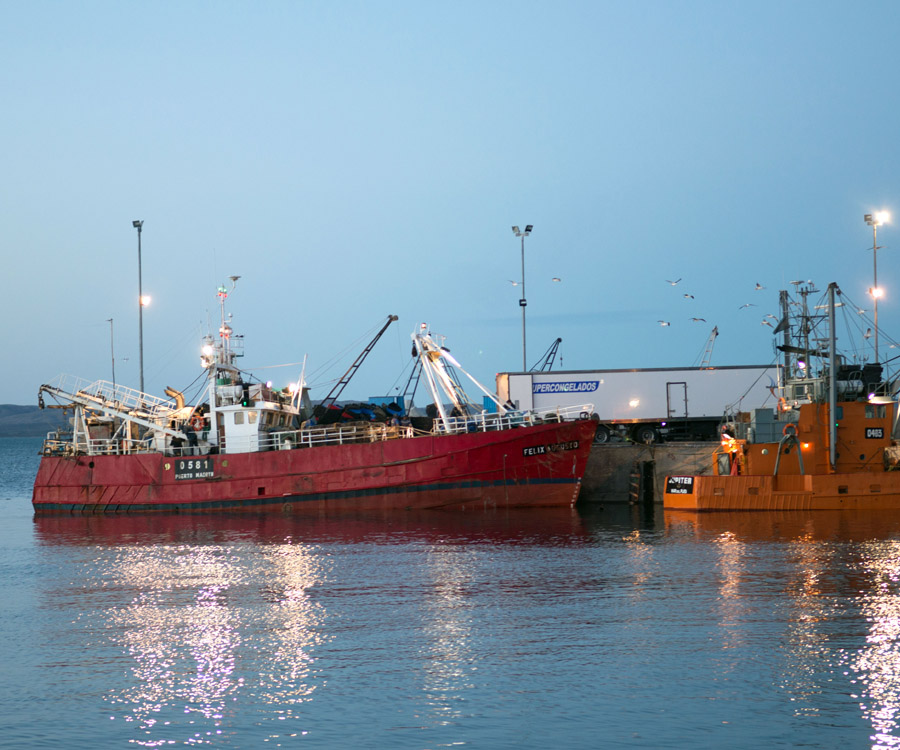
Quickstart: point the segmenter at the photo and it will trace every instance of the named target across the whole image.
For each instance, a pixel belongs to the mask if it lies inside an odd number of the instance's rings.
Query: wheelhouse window
[[[244,416],[243,412],[234,412],[234,425],[240,425],[244,423]]]

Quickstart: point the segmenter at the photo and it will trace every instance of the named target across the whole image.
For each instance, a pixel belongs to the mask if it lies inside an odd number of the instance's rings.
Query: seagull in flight
[[[755,290],[763,290],[766,288],[757,282],[755,285]]]
[[[773,327],[771,322],[769,320],[765,319],[764,318],[761,322],[761,325],[767,325],[765,326]]]
[[[519,281],[509,280],[509,284],[510,282],[512,286],[517,286],[519,285]]]
[[[555,282],[561,282],[561,278],[559,277],[552,277],[552,281]]]
[[[665,327],[672,325],[669,323],[671,322],[660,320],[658,321],[658,322],[660,326]]]
[[[871,328],[867,328],[867,329],[863,336],[866,340],[870,338],[872,334],[872,330]]]
[[[682,296],[686,299],[694,299],[694,296],[690,294],[685,294]]]
[[[689,319],[694,322],[706,322],[706,320],[702,318],[697,317],[693,317]]]
[[[858,314],[862,316],[862,315],[866,314],[867,310],[861,308],[857,310]]]
[[[666,280],[667,282],[668,283],[673,286],[677,285],[682,279],[680,278],[678,279],[673,281],[671,280]]]
[[[738,308],[739,310],[742,309],[752,306],[757,306],[753,303],[746,303]]]
[[[766,318],[773,319],[777,319],[777,316],[774,315],[770,313],[768,314],[766,314]]]

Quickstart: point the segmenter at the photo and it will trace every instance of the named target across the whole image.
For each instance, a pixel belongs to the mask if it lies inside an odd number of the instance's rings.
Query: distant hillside
[[[55,409],[41,409],[37,406],[27,406],[0,404],[0,437],[43,437],[50,431],[64,424],[61,410]]]

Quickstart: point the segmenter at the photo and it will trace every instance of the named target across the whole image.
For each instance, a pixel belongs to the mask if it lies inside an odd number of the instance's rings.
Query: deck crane
[[[322,410],[322,414],[327,414],[329,409],[331,408],[364,360],[393,321],[399,320],[397,315],[389,315],[387,321],[361,353],[343,376],[335,385],[319,406]]]
[[[561,338],[557,338],[547,351],[535,365],[533,365],[530,371],[535,372],[551,371],[554,363],[559,346],[562,340]]]
[[[707,342],[700,366],[700,369],[708,369],[710,362],[715,341],[719,334],[718,327],[714,325]]]
[[[402,396],[404,412],[407,414],[412,406],[414,397],[422,374],[421,359],[419,359],[417,350],[413,346],[413,357],[415,357],[415,361]]]

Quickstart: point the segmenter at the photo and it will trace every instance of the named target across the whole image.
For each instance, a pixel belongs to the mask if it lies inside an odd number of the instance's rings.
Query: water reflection
[[[236,693],[242,682],[235,674],[235,653],[240,644],[240,633],[233,610],[226,606],[225,598],[230,588],[241,584],[240,575],[222,548],[178,548],[166,547],[119,547],[107,560],[104,586],[136,592],[128,605],[107,611],[106,635],[133,658],[134,685],[106,696],[110,703],[121,705],[124,720],[136,723],[140,735],[133,741],[152,748],[165,743],[155,732],[156,724],[169,726],[186,723],[183,715],[199,714],[205,730],[188,732],[182,741],[196,743],[221,733],[221,723],[227,700]],[[196,721],[189,717],[187,725]]]
[[[306,706],[327,683],[316,662],[324,645],[335,638],[324,603],[343,585],[332,578],[333,550],[344,544],[424,545],[421,641],[422,686],[428,700],[424,724],[444,726],[460,718],[461,695],[471,687],[477,659],[471,648],[471,586],[485,550],[493,545],[580,544],[588,541],[580,516],[570,509],[543,512],[479,514],[380,513],[305,517],[233,516],[42,516],[34,519],[36,538],[45,548],[72,547],[83,550],[81,567],[71,574],[82,590],[83,623],[92,650],[111,648],[125,657],[129,678],[108,689],[104,697],[114,709],[110,719],[134,725],[130,741],[145,748],[172,744],[207,745],[234,735],[241,715],[254,712],[265,739],[277,744],[306,731]]]
[[[288,537],[277,541],[271,536],[262,543],[233,540],[228,543],[161,543],[159,526],[147,536],[155,543],[93,544],[75,578],[83,590],[84,619],[95,650],[111,646],[129,658],[131,678],[104,695],[116,712],[109,718],[134,724],[132,743],[150,748],[170,744],[205,745],[230,732],[232,714],[248,701],[258,707],[259,723],[268,739],[278,739],[301,732],[299,707],[311,698],[321,680],[316,673],[314,649],[328,639],[323,631],[327,612],[309,593],[328,580],[327,560],[314,547]],[[97,524],[91,525],[88,537],[83,518],[80,538],[62,518],[66,541],[87,544],[98,541]],[[196,526],[158,519],[156,525],[169,523],[167,537],[198,536]],[[58,528],[59,519],[42,526],[43,542],[53,539],[48,527]],[[233,536],[236,528],[214,531],[212,535]],[[126,531],[128,524],[114,524],[103,528]]]
[[[785,621],[787,629],[782,649],[786,658],[778,686],[791,695],[797,717],[814,717],[840,703],[841,696],[857,702],[861,717],[872,727],[871,747],[876,750],[900,747],[900,543],[900,513],[847,511],[814,513],[737,513],[705,514],[667,513],[667,527],[715,539],[721,549],[730,551],[720,561],[726,574],[722,594],[727,597],[739,596],[740,578],[768,573],[767,584],[791,610],[788,614],[772,613],[772,621]],[[733,546],[738,539],[744,544],[765,543],[770,550],[773,543],[783,544],[784,564],[766,572],[740,562]]]
[[[427,550],[427,574],[430,584],[426,590],[423,604],[426,614],[422,622],[424,641],[422,653],[423,687],[426,693],[430,712],[429,723],[447,725],[460,718],[463,692],[472,687],[472,672],[477,669],[472,647],[472,585],[480,567],[477,558],[483,553],[478,547],[470,548],[455,544],[437,543]]]
[[[62,580],[35,579],[44,612],[57,610],[43,636],[66,635],[73,654],[90,654],[83,676],[94,696],[101,682],[107,701],[106,735],[126,728],[129,740],[138,745],[295,745],[294,734],[328,747],[438,747],[464,739],[485,747],[549,746],[560,731],[577,746],[591,746],[596,726],[610,727],[611,744],[657,747],[657,738],[690,737],[689,729],[707,727],[710,747],[827,746],[836,733],[846,746],[897,747],[900,696],[900,611],[900,518],[885,514],[638,514],[628,508],[464,514],[380,512],[329,517],[242,517],[36,518],[36,555],[47,569],[62,571]],[[66,662],[66,650],[57,647],[50,659]],[[571,700],[588,685],[592,700]]]
[[[868,580],[868,586],[859,593],[859,605],[869,625],[865,646],[848,655],[848,666],[860,689],[853,697],[858,698],[861,713],[873,725],[872,747],[880,749],[900,747],[900,737],[896,737],[900,707],[900,584],[900,541],[886,540],[865,544],[859,565]]]

